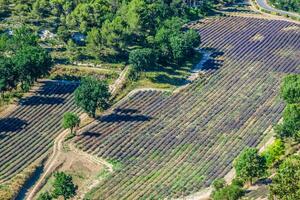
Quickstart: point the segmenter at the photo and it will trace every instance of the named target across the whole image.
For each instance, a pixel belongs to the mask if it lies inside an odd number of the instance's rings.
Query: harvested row
[[[180,197],[194,193],[204,187],[209,186],[214,179],[225,176],[231,169],[233,159],[247,146],[257,146],[263,138],[266,130],[272,125],[278,122],[284,106],[277,95],[283,75],[291,73],[300,73],[300,33],[296,30],[287,28],[298,25],[289,22],[241,17],[226,17],[219,19],[207,20],[203,23],[193,24],[193,27],[199,31],[203,42],[202,46],[214,51],[215,60],[208,61],[202,71],[215,72],[205,78],[199,79],[183,90],[170,96],[160,96],[158,92],[140,92],[115,109],[118,110],[135,110],[116,120],[104,120],[108,119],[116,119],[116,113],[110,113],[88,127],[74,141],[77,146],[87,152],[104,158],[121,162],[123,167],[120,171],[113,174],[111,178],[103,182],[95,193],[95,199],[153,199]]]
[[[16,108],[10,112],[0,115],[0,183],[9,180],[28,166],[33,162],[43,157],[47,152],[51,146],[54,139],[62,130],[61,124],[61,120],[64,113],[70,111],[80,113],[80,110],[75,106],[72,94],[77,87],[79,83],[72,82],[50,81],[41,81],[41,87],[30,96],[21,100]]]

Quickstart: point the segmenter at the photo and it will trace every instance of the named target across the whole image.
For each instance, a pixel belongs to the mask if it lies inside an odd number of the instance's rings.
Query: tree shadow
[[[36,96],[31,96],[33,97],[29,97],[19,102],[20,105],[24,106],[28,106],[43,105],[57,105],[62,104],[64,103],[64,99],[59,97],[52,97]]]
[[[124,121],[122,122],[132,122],[136,121],[137,122],[141,122],[148,121],[152,119],[153,118],[148,116],[142,115],[138,115],[122,114],[112,113],[112,114],[100,117],[98,120],[102,122],[106,122],[111,123]]]
[[[85,136],[90,137],[98,137],[102,134],[101,133],[93,132],[86,131],[88,132],[84,132],[79,135],[80,136],[87,137]]]
[[[116,113],[125,114],[131,114],[138,113],[140,112],[136,109],[135,109],[125,108],[127,109],[121,108],[117,108],[113,110],[115,114]]]
[[[184,78],[170,77],[164,74],[161,74],[159,75],[152,78],[151,77],[151,81],[155,82],[156,83],[168,84],[176,86],[180,86],[186,84],[187,82],[188,81]]]
[[[62,81],[57,81],[53,82],[49,81],[44,83],[39,89],[36,93],[39,95],[49,95],[47,96],[54,95],[59,95],[70,94],[74,92],[79,85],[79,82],[77,81],[68,81],[60,80]]]
[[[18,118],[2,118],[4,119],[0,119],[0,139],[2,139],[7,136],[6,135],[5,133],[10,132],[16,132],[21,130],[27,126],[29,124],[26,121]]]

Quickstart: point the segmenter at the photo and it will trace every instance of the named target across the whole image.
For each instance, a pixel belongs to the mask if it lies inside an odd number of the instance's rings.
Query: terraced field
[[[34,92],[34,94],[21,100],[16,108],[4,114],[0,115],[0,183],[8,180],[13,177],[36,160],[42,158],[49,149],[51,147],[53,139],[62,131],[61,124],[61,120],[64,113],[68,111],[80,112],[74,103],[72,93],[78,85],[78,83],[55,81],[42,81],[39,89]]]
[[[208,62],[202,72],[208,72],[205,77],[197,80],[188,87],[179,92],[170,95],[157,91],[140,91],[131,96],[128,100],[121,103],[112,111],[84,129],[81,134],[74,141],[78,147],[89,153],[108,159],[121,162],[123,167],[102,183],[94,193],[94,199],[159,199],[180,197],[191,194],[209,185],[215,178],[225,176],[231,169],[233,160],[246,146],[257,146],[263,139],[268,128],[279,121],[284,106],[277,96],[280,83],[283,76],[290,73],[300,73],[300,26],[289,22],[240,17],[225,17],[218,19],[210,19],[190,26],[200,31],[203,42],[202,46],[214,51],[215,59]]]

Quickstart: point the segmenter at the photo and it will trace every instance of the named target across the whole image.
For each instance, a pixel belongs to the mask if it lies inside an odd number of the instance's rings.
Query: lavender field
[[[179,92],[170,95],[157,91],[141,91],[136,93],[115,108],[110,114],[103,116],[86,128],[74,141],[78,147],[87,152],[121,164],[122,168],[114,173],[97,188],[94,199],[157,199],[181,197],[194,193],[211,184],[214,179],[225,176],[231,169],[234,158],[247,146],[256,147],[262,140],[266,134],[266,130],[279,121],[284,106],[277,95],[281,80],[284,75],[292,73],[300,73],[300,26],[289,22],[241,17],[225,17],[220,19],[211,19],[191,25],[194,29],[198,30],[202,38],[202,46],[213,52],[214,59],[208,61],[202,71],[207,74]]]

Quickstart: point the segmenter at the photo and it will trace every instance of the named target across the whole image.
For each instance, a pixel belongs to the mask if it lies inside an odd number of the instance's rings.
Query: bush
[[[234,179],[231,185],[226,185],[225,181],[222,179],[216,179],[213,184],[214,190],[211,196],[213,200],[237,200],[244,195],[243,182],[239,179]]]
[[[155,66],[157,60],[155,52],[152,49],[146,48],[142,49],[137,49],[130,52],[129,57],[129,63],[138,71],[145,70]]]
[[[284,156],[285,151],[285,147],[284,144],[281,139],[276,139],[274,143],[268,147],[267,148],[262,154],[262,156],[264,156],[266,160],[266,163],[268,167],[273,167],[275,163],[277,163],[280,159],[283,154]]]

